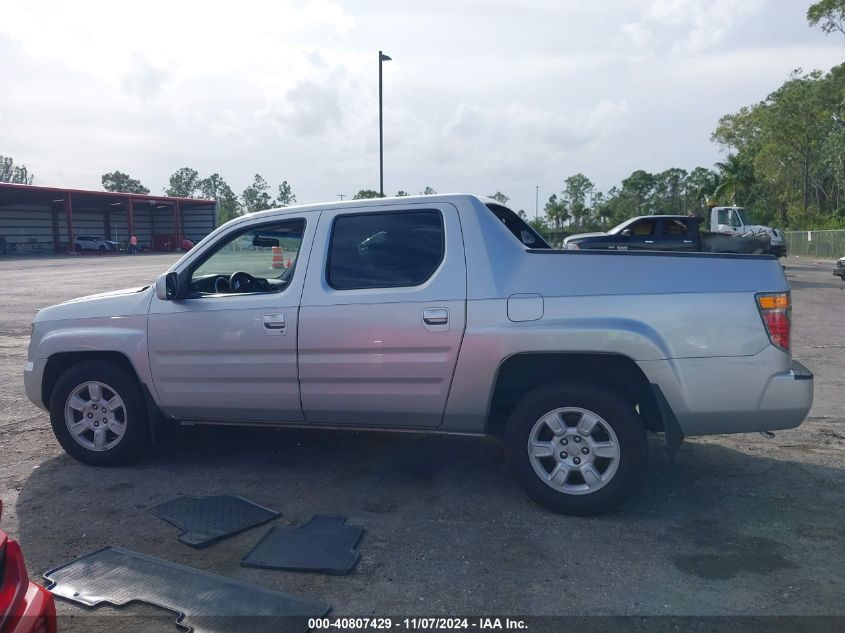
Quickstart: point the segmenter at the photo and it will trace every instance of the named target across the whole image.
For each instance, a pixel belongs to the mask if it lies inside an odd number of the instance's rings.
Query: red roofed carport
[[[137,236],[139,245],[152,250],[171,251],[179,248],[184,238],[196,243],[217,227],[217,203],[213,200],[108,192],[0,183],[0,254],[25,254],[47,252],[75,252],[79,235],[92,235],[115,241],[125,246],[133,233]]]

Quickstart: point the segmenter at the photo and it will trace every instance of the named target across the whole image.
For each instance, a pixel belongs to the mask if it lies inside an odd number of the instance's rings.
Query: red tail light
[[[772,344],[785,352],[790,353],[791,315],[791,304],[790,293],[782,293],[760,294],[756,295],[758,307]]]
[[[14,541],[8,539],[4,534],[0,533],[1,537],[0,542],[0,630],[2,630],[7,621],[12,621],[16,619],[23,603],[29,583],[23,556],[19,545]]]
[[[3,631],[6,624],[16,619],[23,604],[29,584],[24,558],[20,546],[14,541],[9,539],[5,533],[0,530],[0,631]],[[0,516],[2,516],[2,501],[0,501]]]

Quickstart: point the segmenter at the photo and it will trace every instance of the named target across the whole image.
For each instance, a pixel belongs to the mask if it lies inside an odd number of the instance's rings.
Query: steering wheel
[[[254,292],[258,286],[258,280],[248,273],[240,271],[236,271],[229,277],[229,283],[230,291],[234,293],[243,293]]]
[[[214,284],[214,292],[217,294],[227,293],[230,292],[229,278],[221,275],[221,276],[216,277]]]

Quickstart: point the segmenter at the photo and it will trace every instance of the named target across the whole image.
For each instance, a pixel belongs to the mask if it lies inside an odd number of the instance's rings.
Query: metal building
[[[71,252],[77,249],[76,235],[94,235],[126,245],[134,232],[141,247],[160,251],[177,250],[185,238],[195,243],[211,232],[217,225],[217,206],[214,200],[92,191],[0,183],[0,255],[57,252]]]

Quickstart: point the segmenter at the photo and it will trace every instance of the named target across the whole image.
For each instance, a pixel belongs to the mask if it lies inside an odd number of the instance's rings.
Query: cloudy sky
[[[507,193],[513,207],[533,212],[537,184],[542,201],[561,188],[564,178],[580,170],[605,190],[638,168],[654,171],[714,164],[720,154],[708,138],[720,116],[761,99],[781,84],[795,67],[828,69],[845,58],[843,40],[808,28],[804,15],[810,0],[313,0],[201,2],[147,0],[140,2],[42,0],[4,4],[0,33],[0,153],[27,165],[36,175],[36,184],[100,188],[99,175],[118,168],[160,193],[174,169],[189,165],[204,175],[217,171],[240,193],[258,171],[274,186],[288,179],[301,203],[333,200],[363,188],[378,189],[377,50],[382,49],[395,60],[385,64],[385,192],[419,192],[428,184],[440,192]]]

